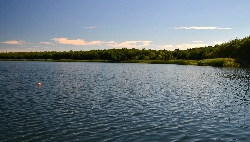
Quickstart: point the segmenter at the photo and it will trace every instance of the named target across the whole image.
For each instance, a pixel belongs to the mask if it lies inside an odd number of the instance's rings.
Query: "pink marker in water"
[[[41,83],[39,81],[38,86],[41,86]]]

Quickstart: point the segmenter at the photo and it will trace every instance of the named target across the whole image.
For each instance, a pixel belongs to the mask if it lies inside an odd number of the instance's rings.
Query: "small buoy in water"
[[[39,81],[38,86],[41,86],[41,83]]]

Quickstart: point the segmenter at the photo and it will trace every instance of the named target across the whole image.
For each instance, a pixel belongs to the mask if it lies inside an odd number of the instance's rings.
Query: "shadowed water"
[[[196,66],[166,65],[111,63],[74,63],[52,62],[10,62],[0,61],[0,141],[119,141],[212,141],[216,140],[231,141],[250,141],[250,108],[249,104],[250,94],[250,70],[246,69],[204,67]],[[43,84],[39,87],[36,85],[39,81]]]

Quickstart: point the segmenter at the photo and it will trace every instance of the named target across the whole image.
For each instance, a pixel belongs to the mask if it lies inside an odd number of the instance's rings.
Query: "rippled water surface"
[[[205,141],[203,140],[212,141],[216,140],[229,141],[250,141],[250,92],[249,88],[250,84],[250,70],[244,69],[204,67],[196,66],[166,65],[111,63],[75,63],[53,62],[22,62],[0,61],[0,141]],[[38,87],[37,82],[41,82],[42,86]]]

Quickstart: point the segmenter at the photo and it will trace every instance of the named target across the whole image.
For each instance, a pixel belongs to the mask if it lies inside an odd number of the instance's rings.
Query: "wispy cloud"
[[[90,29],[101,28],[97,26],[87,26],[83,28]]]
[[[176,48],[172,45],[164,45],[160,46],[157,46],[157,49],[160,50],[165,50],[163,49],[170,50],[174,50]]]
[[[152,27],[146,28],[149,29],[158,29],[160,28],[154,26]]]
[[[5,44],[18,45],[25,43],[25,41],[21,41],[13,40],[9,40],[11,41],[0,42],[1,43]]]
[[[9,48],[7,49],[0,49],[0,52],[25,52],[38,51],[34,49],[36,48],[27,48],[23,49],[17,48]]]
[[[41,44],[52,45],[56,45],[50,42],[40,42]]]
[[[167,50],[174,51],[175,49],[184,50],[192,48],[197,48],[202,47],[209,46],[208,44],[198,43],[196,44],[185,44],[171,45],[166,45],[158,46],[157,45],[156,50],[163,50],[163,49]],[[203,41],[199,41],[197,42],[201,42]]]
[[[196,30],[230,30],[233,28],[227,28],[213,27],[209,27],[197,26],[193,26],[191,27],[174,27],[174,29],[179,30],[193,30],[191,29]]]
[[[217,45],[224,43],[221,41],[215,41],[214,44],[219,44]]]
[[[58,43],[61,44],[67,44],[72,45],[85,46],[96,45],[100,45],[104,42],[100,41],[92,41],[88,42],[83,39],[78,39],[70,40],[67,38],[54,38],[51,40],[53,40]]]
[[[185,50],[189,48],[196,48],[208,46],[208,44],[180,44],[175,46],[177,47],[177,48],[181,50]]]
[[[202,41],[197,41],[199,40],[195,41],[192,42],[196,43],[202,43]]]
[[[91,29],[104,28],[120,28],[122,26],[86,26],[83,28],[87,29]]]
[[[112,47],[121,48],[125,47],[128,48],[140,48],[150,46],[151,41],[126,41],[119,43],[118,43],[114,41],[109,41],[111,42],[107,42],[108,45]]]
[[[36,48],[35,47],[33,48],[24,48],[27,49],[29,51],[35,51]]]

